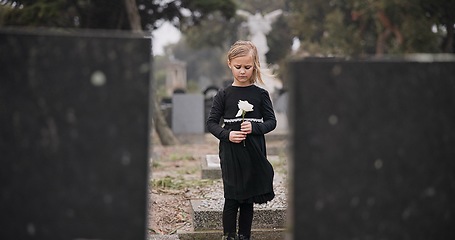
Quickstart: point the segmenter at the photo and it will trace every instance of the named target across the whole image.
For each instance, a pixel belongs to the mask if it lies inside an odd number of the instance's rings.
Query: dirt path
[[[201,159],[207,154],[217,154],[217,140],[210,135],[206,135],[204,140],[198,143],[182,144],[175,146],[170,146],[166,147],[161,145],[156,140],[154,142],[151,166],[152,170],[149,193],[150,198],[149,207],[149,224],[148,229],[150,234],[172,234],[179,230],[191,231],[192,227],[191,210],[189,203],[189,199],[194,198],[201,194],[204,190],[204,186],[212,182],[199,179],[201,175],[200,164]]]
[[[189,143],[166,147],[160,145],[158,141],[154,140],[151,167],[152,171],[149,192],[149,223],[148,230],[149,234],[169,235],[175,233],[179,230],[186,231],[192,231],[192,225],[191,210],[189,200],[199,198],[207,193],[214,181],[201,179],[201,168],[200,161],[208,154],[218,154],[218,140],[209,134],[206,134],[202,140],[200,139],[195,143]],[[267,141],[268,148],[281,149],[285,149],[286,142],[283,140]]]

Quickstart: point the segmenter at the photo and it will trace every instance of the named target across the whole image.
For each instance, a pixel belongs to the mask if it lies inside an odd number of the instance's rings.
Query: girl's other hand
[[[252,131],[252,127],[251,122],[247,121],[243,121],[245,122],[241,123],[241,131],[246,134],[250,134]]]
[[[229,139],[231,142],[238,143],[242,142],[246,137],[246,133],[245,133],[241,131],[231,131],[229,135]]]

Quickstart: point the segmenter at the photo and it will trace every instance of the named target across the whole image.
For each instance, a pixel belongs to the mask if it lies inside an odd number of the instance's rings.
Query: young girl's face
[[[250,53],[248,55],[240,57],[235,58],[228,62],[228,65],[232,72],[234,79],[234,84],[232,85],[239,86],[248,86],[252,84],[253,82],[251,78],[252,78],[254,66],[253,58]]]

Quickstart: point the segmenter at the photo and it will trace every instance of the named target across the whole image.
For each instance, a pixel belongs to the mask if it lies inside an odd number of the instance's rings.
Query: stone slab
[[[193,213],[193,226],[195,231],[202,230],[207,230],[222,229],[222,205],[219,204],[219,200],[190,200],[191,204]],[[262,207],[257,207],[261,205],[255,205],[255,210],[253,220],[253,228],[256,229],[265,228],[263,229],[284,228],[286,221],[286,208]],[[217,203],[213,202],[217,201]]]
[[[455,160],[455,56],[441,58],[430,55],[426,57],[410,58],[350,60],[332,59],[306,59],[290,63],[291,85],[290,115],[293,158],[291,172],[293,184],[291,206],[293,239],[395,239],[432,240],[455,239],[454,225],[455,221]]]
[[[146,239],[149,240],[181,240],[177,234],[172,234],[174,235],[148,235],[150,236]],[[211,238],[206,238],[209,239]]]
[[[182,240],[217,240],[222,238],[223,234],[222,230],[213,230],[209,231],[205,231],[183,232],[178,232],[179,239]],[[252,229],[252,234],[251,239],[264,240],[281,240],[286,239],[287,233],[286,229],[281,228],[276,229]]]
[[[201,159],[201,178],[204,179],[221,179],[222,175],[221,176],[220,160],[218,155],[209,155],[211,154],[204,156],[206,157]]]
[[[0,61],[2,65],[0,73],[0,190],[0,239],[145,239],[146,213],[146,199],[149,139],[149,112],[150,40],[130,33],[101,31],[77,31],[72,29],[70,34],[63,31],[2,29],[0,33]]]

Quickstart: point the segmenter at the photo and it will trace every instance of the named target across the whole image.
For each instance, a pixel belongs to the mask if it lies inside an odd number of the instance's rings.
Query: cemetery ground
[[[149,196],[148,223],[148,232],[149,236],[160,235],[174,235],[179,231],[188,232],[193,230],[192,211],[190,204],[190,199],[202,199],[206,195],[218,191],[221,195],[222,184],[221,180],[201,179],[201,161],[208,154],[218,154],[218,140],[209,134],[186,140],[175,146],[162,146],[154,133],[152,152],[152,158],[150,162],[151,171],[148,192]],[[268,137],[273,135],[273,131],[267,138],[267,144],[268,154],[278,155],[279,162],[272,162],[275,172],[275,176],[287,176],[287,140],[284,136],[279,137]]]

